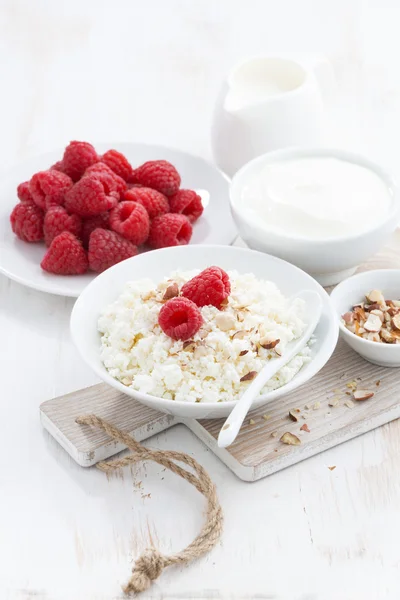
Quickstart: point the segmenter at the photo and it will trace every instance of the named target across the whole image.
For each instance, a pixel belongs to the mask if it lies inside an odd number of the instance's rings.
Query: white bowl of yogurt
[[[231,210],[241,236],[250,248],[271,254],[288,261],[309,273],[322,285],[333,285],[353,274],[358,266],[376,252],[386,241],[400,221],[400,202],[393,179],[375,163],[357,154],[333,149],[305,149],[290,148],[265,154],[251,161],[241,168],[232,179],[230,192]]]

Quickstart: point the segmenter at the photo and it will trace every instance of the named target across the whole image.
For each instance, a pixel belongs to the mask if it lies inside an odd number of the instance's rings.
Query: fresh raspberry
[[[85,172],[85,176],[90,174],[96,176],[96,175],[101,176],[105,173],[113,178],[115,185],[115,189],[121,196],[127,187],[126,182],[104,163],[102,162],[97,162],[88,168]]]
[[[99,228],[104,229],[109,229],[109,212],[105,212],[98,215],[88,218],[83,221],[81,236],[80,236],[83,242],[85,248],[87,248],[89,244],[90,235],[94,230]]]
[[[79,238],[81,233],[82,225],[82,218],[75,214],[69,215],[67,212],[62,206],[54,206],[49,208],[45,215],[43,228],[45,243],[49,247],[54,238],[64,231],[68,231]]]
[[[137,202],[143,206],[148,213],[150,220],[162,214],[168,213],[170,210],[167,198],[159,192],[150,188],[142,187],[135,187],[127,190],[123,196],[124,200]]]
[[[149,216],[145,208],[137,202],[123,201],[118,204],[110,213],[110,228],[115,231],[136,245],[141,245],[146,241],[149,235],[150,225]]]
[[[126,182],[126,185],[127,189],[138,188],[146,187],[138,183],[130,182]]]
[[[136,169],[134,174],[135,182],[154,189],[162,193],[167,196],[171,196],[177,192],[179,188],[181,180],[180,176],[175,167],[167,161],[163,160],[159,160],[155,161],[148,161]]]
[[[50,167],[50,170],[55,170],[60,172],[64,172],[64,166],[63,161],[58,161]]]
[[[16,205],[10,215],[10,219],[12,230],[21,240],[28,242],[40,242],[43,238],[43,223],[44,213],[37,205],[29,201],[22,201]]]
[[[99,273],[120,262],[137,254],[138,252],[137,247],[131,242],[125,239],[113,231],[102,229],[96,229],[91,233],[89,244],[89,265],[92,270]]]
[[[83,217],[87,217],[97,215],[113,208],[118,204],[119,194],[112,190],[115,186],[113,179],[106,173],[94,175],[88,175],[81,178],[67,193],[65,199],[65,207],[68,212],[75,213]]]
[[[121,153],[113,149],[111,149],[104,154],[100,159],[104,163],[111,169],[120,177],[126,181],[132,176],[133,171],[132,167],[126,157]]]
[[[95,149],[91,144],[86,142],[72,141],[65,149],[62,161],[63,165],[63,171],[76,183],[83,175],[87,168],[99,160]]]
[[[201,198],[194,190],[179,189],[178,192],[169,198],[170,209],[172,213],[179,213],[185,215],[191,223],[195,222],[200,217],[203,212],[203,207]]]
[[[158,322],[161,328],[166,335],[175,340],[187,340],[193,337],[201,327],[203,320],[201,313],[197,306],[191,301],[183,297],[176,297],[166,302],[162,307],[159,313]]]
[[[192,227],[185,215],[168,213],[159,216],[154,219],[151,224],[148,244],[153,248],[160,248],[172,246],[185,245],[189,243],[192,235]]]
[[[66,193],[72,188],[73,184],[72,180],[66,174],[53,170],[47,170],[35,174],[31,179],[29,185],[29,190],[35,203],[41,208],[45,210],[54,205],[63,205]]]
[[[29,181],[27,181],[19,184],[17,188],[17,194],[18,198],[22,201],[33,202],[33,198],[29,190]]]
[[[86,272],[88,268],[88,260],[86,252],[78,239],[70,232],[65,231],[54,238],[41,263],[42,269],[50,273],[62,275],[67,275],[82,274]]]
[[[229,277],[226,272],[218,267],[213,266],[206,269],[183,285],[181,290],[181,294],[195,303],[199,307],[209,305],[213,305],[220,310],[222,304],[229,296],[231,289]]]

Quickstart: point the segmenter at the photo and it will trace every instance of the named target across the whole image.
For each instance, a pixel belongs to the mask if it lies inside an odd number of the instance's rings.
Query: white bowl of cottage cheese
[[[317,282],[295,266],[269,255],[245,249],[221,246],[184,246],[148,252],[119,263],[99,276],[84,290],[74,306],[71,318],[72,337],[83,358],[102,380],[136,400],[157,410],[184,418],[222,417],[229,414],[237,400],[267,361],[284,354],[286,345],[301,335],[305,327],[306,308],[295,294],[305,289],[316,290],[323,301],[323,312],[312,342],[269,381],[253,405],[258,407],[300,386],[313,377],[329,359],[337,343],[338,326],[329,296]],[[186,294],[185,285],[214,264],[229,278],[228,291],[221,307],[210,304],[192,307],[196,320],[195,328],[175,339],[160,317],[160,311],[169,303],[169,308]]]
[[[249,162],[236,173],[231,182],[230,195],[232,213],[240,234],[249,247],[277,256],[292,263],[308,272],[324,286],[336,284],[354,273],[357,267],[380,249],[400,222],[400,200],[394,181],[380,166],[358,154],[330,149],[303,149],[289,148],[265,154]]]

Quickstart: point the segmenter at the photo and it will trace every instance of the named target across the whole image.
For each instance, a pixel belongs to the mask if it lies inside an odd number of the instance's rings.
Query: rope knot
[[[152,582],[160,576],[163,570],[165,564],[163,556],[154,548],[147,548],[137,560],[133,568],[131,577],[127,584],[122,590],[126,593],[139,593],[149,588]]]

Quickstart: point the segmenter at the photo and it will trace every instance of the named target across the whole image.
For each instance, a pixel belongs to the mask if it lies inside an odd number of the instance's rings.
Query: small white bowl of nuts
[[[400,367],[400,270],[389,269],[363,272],[342,282],[333,290],[331,297],[339,319],[340,334],[347,344],[369,362],[386,367]]]

